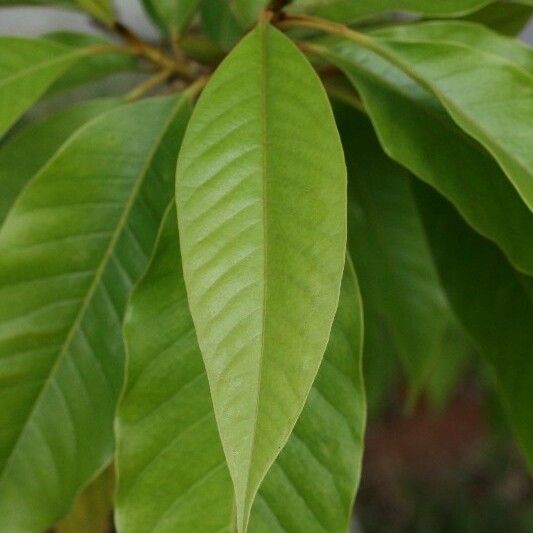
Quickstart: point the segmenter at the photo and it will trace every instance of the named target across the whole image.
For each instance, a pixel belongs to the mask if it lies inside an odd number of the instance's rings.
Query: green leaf
[[[238,526],[243,531],[258,486],[288,437],[300,413],[323,356],[337,304],[346,246],[346,174],[341,145],[327,97],[314,70],[286,36],[263,22],[236,47],[211,78],[195,108],[178,161],[176,193],[185,278],[191,308],[210,383],[216,417],[237,496]]]
[[[263,9],[269,4],[270,0],[227,0],[231,5],[235,13],[244,24],[248,26],[256,22],[261,11]]]
[[[220,46],[224,50],[228,51],[237,43],[246,31],[246,27],[237,17],[232,9],[230,4],[225,0],[203,0],[200,7],[201,11],[201,15],[202,27],[206,35]]]
[[[407,171],[389,159],[383,152],[367,119],[347,106],[338,106],[336,115],[346,157],[349,179],[349,234],[350,252],[357,270],[365,303],[369,302],[387,324],[414,392],[419,392],[427,380],[438,356],[443,333],[450,320],[450,313],[441,288],[412,194]]]
[[[386,13],[402,11],[427,16],[439,16],[443,17],[464,15],[489,4],[492,0],[448,0],[444,1],[424,0],[366,0],[362,1],[348,0],[294,0],[289,9],[295,12],[302,12],[342,22],[349,22],[361,18]]]
[[[533,75],[516,62],[511,62],[505,54],[496,54],[493,49],[487,50],[483,43],[475,47],[453,39],[453,33],[447,38],[439,28],[434,36],[431,27],[426,28],[427,35],[417,36],[418,30],[415,25],[411,32],[406,26],[401,36],[381,39],[379,44],[388,56],[433,93],[440,101],[457,124],[486,148],[500,164],[527,205],[533,211],[533,155],[529,137],[533,106]]]
[[[373,35],[387,39],[414,41],[446,41],[476,48],[488,54],[497,56],[514,63],[533,74],[533,49],[525,44],[515,39],[502,36],[479,24],[465,21],[430,21],[423,23],[393,27],[375,31]]]
[[[533,13],[532,4],[529,6],[511,1],[502,0],[488,5],[479,11],[466,16],[465,20],[479,23],[493,30],[505,35],[514,36],[518,34],[525,28]]]
[[[416,184],[415,192],[442,282],[457,316],[476,343],[478,350],[491,363],[499,383],[501,392],[516,432],[531,468],[533,468],[533,392],[530,379],[533,374],[533,359],[530,354],[533,338],[533,279],[522,275],[513,270],[497,249],[466,226],[451,206],[438,196],[420,184]]]
[[[436,189],[455,204],[462,215],[475,229],[498,244],[517,268],[525,272],[533,273],[533,248],[530,243],[533,232],[533,219],[530,212],[499,166],[479,144],[464,134],[433,96],[403,72],[375,54],[347,41],[336,41],[322,52],[343,70],[358,90],[375,128],[381,144],[388,155],[406,167],[414,174]]]
[[[167,30],[170,35],[177,37],[185,30],[195,14],[200,4],[201,0],[143,0],[143,4],[147,12],[156,23],[162,28]]]
[[[26,5],[45,6],[50,5],[70,9],[81,9],[86,11],[96,18],[109,25],[113,24],[114,18],[114,14],[109,0],[0,0],[0,7],[6,5]]]
[[[49,88],[47,95],[54,94],[88,83],[94,82],[118,73],[138,70],[137,60],[128,53],[113,52],[112,53],[89,55],[82,58],[74,64]],[[57,32],[44,35],[47,40],[68,46],[80,48],[112,44],[110,42],[92,35],[72,32]]]
[[[41,97],[44,93],[66,70],[76,60],[90,53],[85,49],[75,49],[57,44],[43,39],[27,39],[15,37],[0,37],[0,136],[36,101]]]
[[[114,471],[112,465],[106,469],[77,496],[73,505],[68,514],[57,523],[54,528],[54,533],[108,533],[113,509],[114,493]]]
[[[30,179],[52,156],[60,147],[79,127],[92,118],[118,105],[120,100],[110,98],[85,102],[79,104],[39,122],[30,125],[4,143],[0,149],[0,188],[2,192],[0,199],[0,227],[18,195]]]
[[[164,209],[172,195],[172,176],[179,142],[190,108],[189,98],[171,98],[144,101],[116,109],[94,119],[77,131],[36,176],[15,203],[0,233],[0,473],[0,531],[43,531],[67,511],[76,493],[110,460],[113,450],[112,425],[115,405],[123,381],[123,355],[121,320],[130,288],[145,268]]]
[[[151,531],[184,533],[233,531],[233,489],[217,430],[206,375],[187,303],[187,297],[183,279],[174,208],[167,216],[149,269],[135,290],[128,306],[125,330],[128,353],[126,386],[119,408],[117,425],[119,482],[116,519],[119,532],[138,533]],[[365,402],[361,371],[361,307],[356,278],[348,263],[344,273],[339,306],[323,362],[304,409],[289,440],[264,481],[253,509],[249,531],[345,532],[361,467],[362,443],[365,420]]]

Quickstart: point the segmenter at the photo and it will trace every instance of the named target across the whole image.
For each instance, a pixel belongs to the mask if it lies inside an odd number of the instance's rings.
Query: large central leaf
[[[119,108],[98,117],[78,130],[30,182],[13,207],[4,224],[0,239],[0,531],[42,531],[67,510],[76,492],[110,459],[113,450],[112,421],[123,374],[121,319],[130,288],[144,269],[165,207],[172,197],[172,178],[177,149],[189,110],[189,100],[172,98],[147,101]]]
[[[301,411],[323,355],[336,309],[344,262],[346,238],[346,174],[342,149],[327,97],[314,71],[294,45],[276,29],[262,23],[237,46],[211,79],[197,105],[186,134],[178,165],[176,194],[185,278],[192,312],[208,374],[217,421],[236,492],[239,526],[243,530],[258,486],[287,439]]]
[[[119,531],[127,533],[187,533],[234,532],[233,489],[217,431],[206,375],[188,306],[181,265],[175,214],[173,209],[167,216],[149,269],[133,293],[127,312],[125,330],[128,353],[126,385],[120,406],[117,427],[118,445],[117,462],[119,477],[116,520]],[[352,266],[346,263],[339,304],[326,353],[305,407],[284,449],[267,475],[252,511],[249,532],[315,532],[342,533],[346,531],[355,490],[359,478],[365,415],[365,402],[361,371],[362,323],[360,299]]]

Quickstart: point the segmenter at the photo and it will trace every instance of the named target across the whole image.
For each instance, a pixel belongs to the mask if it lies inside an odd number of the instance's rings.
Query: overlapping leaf
[[[380,38],[380,46],[392,60],[431,91],[439,100],[456,123],[486,148],[500,164],[526,204],[533,210],[533,152],[531,148],[531,122],[533,118],[533,75],[518,62],[510,61],[508,54],[495,52],[500,46],[488,48],[484,40],[475,46],[466,43],[464,39],[455,40],[453,31],[447,32],[438,27],[433,31],[432,26],[426,26],[421,36],[416,25],[411,29],[406,28],[397,35]],[[520,45],[516,45],[516,53],[520,54]]]
[[[364,300],[370,304],[387,324],[408,377],[415,392],[423,387],[441,354],[441,343],[451,321],[450,313],[438,279],[410,188],[407,171],[387,158],[380,147],[370,124],[363,115],[345,106],[339,106],[336,115],[345,151],[349,178],[349,235],[350,251],[359,276]]]
[[[69,137],[83,124],[99,114],[111,109],[119,104],[119,100],[111,98],[84,102],[27,127],[5,143],[0,149],[0,188],[2,192],[0,199],[0,225],[4,220],[19,193],[31,178],[52,156]]]
[[[173,36],[179,36],[190,22],[199,6],[201,0],[143,0],[143,4],[146,10],[157,24]]]
[[[417,200],[442,282],[457,316],[476,343],[479,350],[491,364],[495,372],[505,404],[530,467],[533,467],[533,391],[530,378],[533,373],[533,360],[531,353],[533,334],[533,279],[515,272],[496,248],[465,225],[452,207],[444,200],[420,183],[415,188]]]
[[[429,16],[459,16],[476,10],[490,3],[492,0],[448,0],[444,1],[418,0],[366,0],[362,1],[346,0],[294,0],[291,7],[296,12],[304,12],[342,22],[347,22],[362,18],[384,13],[402,11]]]
[[[172,97],[141,102],[104,113],[78,130],[37,175],[16,202],[5,222],[0,237],[0,495],[0,529],[4,531],[42,531],[68,510],[75,494],[98,470],[108,463],[113,450],[112,423],[115,405],[123,377],[123,355],[121,319],[130,288],[145,267],[159,226],[161,214],[172,195],[172,179],[176,153],[190,108],[189,99]]]
[[[83,9],[98,19],[108,24],[112,23],[114,19],[114,15],[110,0],[0,0],[0,7],[3,5],[28,5],[43,6],[50,5],[70,9]]]
[[[130,53],[118,51],[114,52],[90,55],[83,57],[70,67],[47,91],[47,95],[53,94],[79,86],[83,84],[94,82],[109,76],[127,71],[137,70],[137,63]],[[110,42],[92,35],[80,33],[62,31],[47,34],[42,38],[70,47],[84,48],[109,45]]]
[[[220,46],[224,50],[230,50],[244,34],[246,26],[236,15],[230,4],[224,0],[203,0],[200,7],[201,15],[202,27],[206,35]]]
[[[117,425],[119,486],[116,518],[119,532],[177,532],[184,533],[234,531],[233,489],[217,431],[207,380],[190,313],[182,273],[174,208],[167,216],[151,266],[132,296],[128,310],[125,329],[128,351],[128,369],[125,391],[120,405]],[[249,531],[345,532],[359,475],[365,415],[365,403],[361,372],[361,334],[362,318],[357,284],[351,265],[346,265],[339,305],[324,359],[302,414],[289,440],[264,481],[253,509]]]
[[[218,69],[203,92],[191,119],[178,163],[176,194],[185,279],[192,313],[207,370],[218,425],[236,492],[239,529],[243,531],[254,496],[265,474],[286,441],[300,413],[324,353],[337,303],[346,245],[346,174],[341,145],[327,97],[314,71],[294,45],[276,29],[262,23],[239,44]]]
[[[406,74],[375,54],[347,41],[337,42],[325,46],[324,54],[342,68],[359,92],[384,149],[388,154],[453,202],[467,221],[479,232],[496,242],[518,268],[525,272],[533,273],[533,250],[530,237],[533,233],[533,217],[499,166],[479,144],[468,137],[458,128],[433,96]]]

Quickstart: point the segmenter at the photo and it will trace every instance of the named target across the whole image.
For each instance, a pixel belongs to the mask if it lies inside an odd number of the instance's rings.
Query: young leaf
[[[117,425],[119,482],[116,519],[118,530],[129,533],[166,532],[194,533],[199,532],[234,531],[233,488],[218,435],[206,375],[187,303],[187,297],[183,280],[174,208],[167,216],[149,269],[135,290],[128,307],[125,329],[128,357],[126,387],[119,408]],[[304,409],[289,440],[264,481],[252,511],[249,531],[312,531],[345,532],[360,471],[365,414],[365,403],[361,372],[361,309],[356,278],[348,263],[344,273],[339,306],[323,362]]]
[[[158,25],[165,30],[172,36],[176,37],[180,35],[190,22],[197,10],[201,0],[143,0],[143,4],[147,12]]]
[[[179,142],[190,108],[188,97],[145,100],[113,110],[92,120],[76,132],[29,184],[14,205],[0,233],[0,512],[0,529],[4,531],[43,531],[68,510],[74,496],[111,457],[113,449],[112,426],[115,404],[122,384],[123,366],[121,320],[129,290],[146,265],[164,208],[172,196],[172,174]]]
[[[74,61],[88,54],[87,49],[75,49],[41,39],[27,39],[15,37],[0,37],[0,136],[48,89],[53,82],[59,78]]]
[[[346,0],[294,0],[290,7],[293,12],[303,12],[342,22],[349,22],[361,18],[389,12],[405,11],[410,13],[428,16],[440,16],[444,17],[464,15],[491,3],[491,0],[448,0],[444,1],[422,0],[366,0],[362,1]]]
[[[19,193],[30,179],[52,156],[69,137],[81,126],[89,120],[102,113],[111,109],[119,104],[119,99],[104,99],[84,102],[27,127],[16,135],[5,142],[0,149],[0,188],[2,192],[0,199],[0,227]]]
[[[389,159],[383,152],[367,119],[347,106],[339,106],[336,111],[337,122],[343,143],[349,178],[349,208],[348,215],[350,252],[357,270],[365,303],[369,301],[388,325],[414,393],[419,392],[427,380],[438,356],[443,333],[450,321],[450,313],[440,285],[410,187],[407,171]]]
[[[388,62],[347,40],[327,45],[325,54],[343,70],[359,92],[376,130],[381,144],[388,155],[403,165],[454,203],[464,218],[479,232],[497,243],[518,269],[533,274],[533,248],[530,243],[533,232],[533,217],[499,166],[479,144],[466,136],[454,123],[436,99],[411,78]]]
[[[243,531],[258,486],[287,439],[301,411],[323,355],[336,308],[344,261],[346,238],[346,174],[341,145],[327,97],[316,74],[296,47],[281,32],[262,22],[232,52],[215,73],[200,98],[188,128],[178,162],[176,194],[185,278],[192,312],[209,379],[217,421],[235,487],[239,529]]]
[[[454,39],[452,30],[448,35],[439,28],[433,32],[430,27],[426,29],[427,35],[417,36],[418,31],[416,27],[410,32],[407,27],[400,35],[380,39],[380,45],[392,60],[431,91],[440,101],[457,124],[484,146],[499,163],[529,208],[533,211],[533,154],[529,136],[533,114],[533,75],[516,62],[511,62],[506,56],[494,53],[493,49],[487,51],[484,43],[474,46]]]
[[[416,184],[415,190],[417,199],[442,282],[457,316],[475,342],[481,354],[485,356],[494,369],[505,404],[509,409],[510,417],[529,464],[533,469],[533,389],[529,378],[533,375],[533,360],[531,353],[533,330],[533,279],[522,275],[513,270],[495,247],[467,227],[449,204],[421,184]]]

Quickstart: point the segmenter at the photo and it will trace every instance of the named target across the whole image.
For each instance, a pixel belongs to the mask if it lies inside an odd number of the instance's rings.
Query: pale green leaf
[[[138,533],[151,532],[210,533],[234,530],[233,488],[218,435],[206,375],[187,303],[187,297],[183,280],[174,209],[169,212],[154,256],[148,271],[134,292],[128,308],[125,329],[128,352],[126,387],[119,409],[117,426],[119,483],[116,520],[119,532]],[[318,532],[345,533],[361,468],[362,442],[365,420],[365,403],[361,372],[361,307],[355,276],[349,263],[345,270],[338,309],[323,362],[304,409],[289,440],[264,481],[253,509],[249,531]]]
[[[447,303],[441,288],[410,187],[407,171],[388,158],[383,152],[367,119],[361,114],[345,106],[339,106],[336,115],[346,157],[349,180],[349,236],[350,252],[359,276],[364,302],[370,304],[387,324],[414,393],[418,392],[423,388],[439,358],[442,338],[451,318]]]
[[[440,276],[456,315],[474,340],[479,351],[492,365],[515,430],[529,463],[533,469],[533,392],[530,379],[533,374],[533,360],[531,353],[533,330],[533,280],[514,271],[498,250],[487,241],[468,228],[450,205],[419,182],[414,189]]]
[[[463,216],[477,231],[496,242],[518,268],[525,272],[533,273],[533,248],[530,243],[533,232],[533,219],[529,210],[499,166],[477,142],[467,136],[453,121],[435,98],[431,94],[403,72],[375,54],[347,41],[342,41],[328,46],[325,55],[342,69],[358,90],[384,149],[389,155],[453,202]]]
[[[14,37],[0,37],[0,136],[36,101],[41,97],[44,93],[66,70],[75,60],[79,59],[88,53],[87,49],[80,49],[68,47],[42,39],[29,39]]]
[[[294,0],[289,9],[295,12],[303,12],[342,22],[347,22],[362,18],[381,14],[401,11],[428,16],[438,16],[443,17],[464,15],[491,3],[491,0],[365,0]]]
[[[119,104],[119,100],[111,98],[84,102],[36,123],[30,125],[5,142],[0,149],[0,189],[2,193],[0,197],[0,227],[19,193],[30,179],[52,156],[69,137],[76,130],[83,124],[99,114],[111,109]]]
[[[185,275],[191,309],[207,370],[221,437],[236,491],[239,528],[243,530],[259,484],[285,442],[300,413],[323,356],[337,304],[346,246],[346,174],[341,145],[327,97],[314,71],[294,45],[275,28],[262,23],[241,42],[215,72],[199,100],[190,123],[178,162],[176,195]]]
[[[162,28],[175,37],[179,36],[186,28],[191,21],[199,6],[201,0],[143,0],[143,4],[147,12],[156,23]]]
[[[531,147],[531,122],[533,118],[533,75],[516,62],[509,60],[506,54],[490,49],[483,42],[476,46],[467,44],[462,40],[454,40],[452,31],[448,37],[438,26],[434,36],[430,26],[425,28],[426,35],[418,36],[416,25],[411,28],[406,26],[400,36],[380,39],[379,43],[389,58],[421,83],[437,97],[457,124],[486,148],[499,163],[529,208],[533,211],[533,151]],[[505,39],[494,34],[495,38]]]
[[[112,425],[115,405],[123,379],[122,315],[130,289],[145,267],[150,254],[164,208],[172,196],[172,176],[179,143],[190,108],[189,99],[171,97],[140,102],[105,113],[82,126],[31,181],[16,201],[0,232],[0,522],[0,531],[43,531],[68,510],[76,493],[109,461],[113,452]]]

